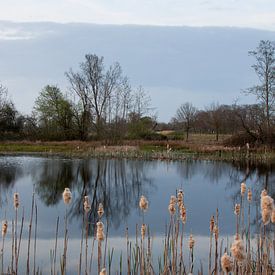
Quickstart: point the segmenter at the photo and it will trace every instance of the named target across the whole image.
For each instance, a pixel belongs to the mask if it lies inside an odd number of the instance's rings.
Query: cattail
[[[275,221],[275,209],[274,210],[273,208],[271,217],[271,221],[274,225]]]
[[[235,215],[240,215],[240,204],[235,204],[235,210],[234,211]]]
[[[103,241],[104,239],[104,226],[102,222],[97,222],[97,231],[96,236],[97,234],[97,240],[99,241]]]
[[[223,256],[221,258],[221,265],[224,272],[227,273],[231,272],[233,268],[233,261],[232,257],[231,257],[225,252]]]
[[[177,203],[177,199],[173,194],[170,198],[170,203],[176,205]]]
[[[215,236],[215,240],[218,240],[219,234],[219,229],[217,225],[215,225],[213,229],[214,234]]]
[[[148,208],[148,201],[145,196],[142,195],[139,202],[139,206],[141,210],[145,212]]]
[[[63,200],[65,204],[70,204],[72,199],[72,195],[70,190],[69,188],[65,188],[63,194]]]
[[[19,193],[15,192],[17,193],[14,193],[13,200],[14,204],[14,208],[17,209],[18,209],[19,205]]]
[[[183,199],[184,195],[183,190],[180,189],[178,192],[177,197],[178,205],[180,208],[183,204]]]
[[[180,209],[180,217],[181,219],[183,224],[187,223],[186,222],[186,217],[187,217],[186,213],[186,209],[184,205],[182,205]]]
[[[104,213],[104,211],[103,204],[101,203],[99,203],[98,210],[97,212],[100,219],[103,215]]]
[[[141,235],[142,239],[144,239],[146,234],[146,224],[142,224],[141,229]]]
[[[243,183],[241,183],[241,194],[243,197],[246,191],[246,185],[243,181]]]
[[[7,232],[8,226],[8,222],[6,219],[2,224],[2,237],[5,237]]]
[[[192,249],[193,249],[195,242],[195,240],[193,238],[192,233],[189,238],[189,242],[188,245],[189,243],[189,248]]]
[[[248,189],[247,198],[248,202],[251,202],[252,200],[252,192],[250,188]]]
[[[104,268],[101,270],[99,275],[106,275],[107,273],[106,268]]]
[[[269,196],[267,194],[266,190],[264,189],[261,194],[261,211],[263,224],[265,225],[269,224],[272,215],[273,209],[273,199]]]
[[[245,254],[245,250],[244,245],[242,239],[240,239],[239,235],[236,235],[235,239],[231,247],[231,251],[233,256],[236,260],[236,261],[240,263],[244,260],[246,256]]]
[[[215,219],[213,215],[210,220],[210,232],[213,233],[215,223]]]
[[[174,215],[176,213],[176,209],[175,205],[170,203],[168,207],[168,209],[171,215]]]
[[[84,210],[87,214],[91,209],[90,201],[88,196],[85,196],[84,199]]]

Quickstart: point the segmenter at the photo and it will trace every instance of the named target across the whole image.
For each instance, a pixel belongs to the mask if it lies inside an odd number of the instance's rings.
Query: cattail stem
[[[88,233],[89,229],[88,218],[88,212],[86,213],[85,224],[86,231],[85,238],[85,275],[89,274],[88,273]]]
[[[34,253],[33,268],[33,275],[37,274],[36,273],[36,251],[37,235],[37,204],[35,204],[35,225],[34,240]]]
[[[53,270],[53,274],[56,275],[56,266],[57,250],[57,242],[58,238],[59,222],[59,215],[57,218],[56,225],[55,240],[54,255],[54,259]]]
[[[67,213],[67,207],[66,205],[65,216],[65,223],[64,240],[64,246],[63,257],[63,261],[62,266],[63,264],[62,270],[62,274],[66,274],[66,261],[67,247],[68,235],[67,222],[67,218],[68,214]]]
[[[84,232],[85,218],[85,214],[83,211],[82,218],[82,222],[81,237],[80,249],[79,262],[79,267],[78,274],[81,275],[82,265],[82,254],[83,246]]]
[[[27,253],[27,264],[26,273],[29,274],[30,272],[30,246],[31,240],[32,224],[34,208],[34,193],[33,191],[32,197],[32,201],[31,214],[29,226],[28,244]]]
[[[18,245],[18,249],[16,261],[16,266],[18,267],[19,258],[20,254],[20,250],[22,237],[24,222],[24,209],[23,207],[23,211],[21,223],[20,232]]]

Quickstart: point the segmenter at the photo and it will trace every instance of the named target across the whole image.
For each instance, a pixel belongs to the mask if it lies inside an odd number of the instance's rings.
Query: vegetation
[[[1,139],[6,140],[53,141],[78,140],[85,141],[97,140],[102,141],[105,145],[112,144],[121,144],[123,140],[180,140],[193,143],[190,139],[191,134],[215,134],[214,138],[218,145],[222,135],[228,135],[229,139],[224,141],[224,145],[231,146],[244,146],[248,143],[252,146],[260,147],[265,146],[273,147],[275,142],[275,47],[272,41],[260,41],[258,48],[248,53],[255,58],[255,64],[252,66],[259,79],[259,83],[244,92],[257,95],[257,103],[248,105],[222,105],[214,102],[200,110],[188,102],[182,103],[176,111],[175,117],[168,123],[162,123],[158,122],[155,115],[151,113],[150,99],[142,87],[132,88],[127,77],[123,75],[121,66],[117,63],[105,68],[104,59],[94,54],[88,54],[80,65],[77,71],[70,69],[66,74],[69,84],[69,91],[63,92],[56,86],[47,85],[42,90],[37,98],[31,115],[23,116],[17,111],[13,103],[8,99],[7,90],[2,84],[0,88],[0,125]]]
[[[171,195],[167,212],[171,217],[158,255],[154,255],[153,242],[153,234],[150,230],[149,224],[145,223],[146,212],[150,210],[149,203],[145,196],[141,196],[139,206],[142,216],[138,224],[135,239],[130,239],[128,230],[126,229],[125,245],[126,255],[124,259],[121,254],[119,264],[114,269],[113,258],[116,252],[108,243],[108,225],[104,218],[105,208],[101,202],[97,204],[97,216],[90,216],[93,201],[84,193],[81,206],[82,220],[82,229],[79,233],[80,245],[80,252],[77,266],[78,274],[91,274],[96,270],[98,274],[126,273],[131,274],[192,274],[196,272],[200,274],[244,274],[272,274],[275,269],[274,262],[275,252],[271,248],[275,238],[269,228],[275,224],[275,211],[273,199],[269,196],[266,189],[262,190],[261,195],[253,194],[251,188],[247,189],[245,182],[241,182],[239,199],[232,210],[232,215],[236,215],[236,231],[232,233],[233,237],[229,235],[226,244],[220,236],[219,209],[216,209],[215,214],[209,218],[209,236],[209,254],[205,257],[208,263],[200,266],[196,257],[197,249],[200,245],[194,236],[185,231],[185,225],[189,218],[188,206],[185,202],[185,197],[189,194],[184,194],[183,190],[177,190],[177,196]],[[28,231],[24,231],[24,211],[20,211],[20,193],[14,193],[13,201],[14,207],[14,218],[11,222],[4,219],[2,227],[1,273],[16,274],[25,267],[26,274],[35,273],[41,274],[41,269],[36,261],[37,239],[39,235],[38,219],[39,215],[34,192],[32,196]],[[49,262],[51,274],[66,274],[70,260],[68,247],[70,227],[68,223],[68,205],[73,204],[75,198],[67,186],[63,193],[63,200],[65,205],[64,220],[64,227],[58,216],[56,220],[56,227],[51,250]],[[256,205],[257,211],[255,224],[258,231],[254,234],[251,232],[252,220],[252,208]],[[9,247],[5,247],[8,238],[11,238],[11,254],[7,260],[7,254]],[[63,246],[58,248],[57,244],[62,235],[64,239]],[[27,242],[22,242],[22,231],[27,233]],[[23,259],[22,253],[23,248],[28,252]],[[184,252],[183,246],[188,246],[188,253]],[[260,203],[260,215],[257,207]],[[153,259],[158,259],[157,263]]]

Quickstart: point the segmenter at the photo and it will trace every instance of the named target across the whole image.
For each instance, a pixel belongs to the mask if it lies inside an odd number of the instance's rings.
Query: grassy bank
[[[219,141],[215,141],[214,135],[192,135],[188,142],[179,140],[173,141],[161,141],[125,140],[120,142],[119,145],[112,145],[105,142],[95,141],[84,142],[78,141],[46,142],[31,142],[27,141],[13,142],[0,142],[0,154],[34,154],[47,156],[56,155],[71,157],[89,157],[128,158],[151,159],[160,159],[176,160],[195,159],[218,160],[247,160],[247,159],[265,162],[268,161],[275,161],[275,151],[264,148],[250,148],[248,151],[246,147],[229,147],[224,145],[223,140],[228,137],[223,135]]]

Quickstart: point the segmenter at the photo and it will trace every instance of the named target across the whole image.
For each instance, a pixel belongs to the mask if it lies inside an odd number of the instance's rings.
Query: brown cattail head
[[[142,239],[144,239],[146,234],[146,224],[142,224],[141,229],[141,235]]]
[[[90,201],[88,196],[85,196],[84,199],[84,210],[87,214],[91,209]]]
[[[104,268],[101,270],[99,275],[106,275],[107,273],[106,268]]]
[[[182,221],[183,225],[184,223],[185,225],[187,216],[186,213],[186,209],[184,205],[182,205],[180,209],[180,217]]]
[[[213,233],[215,223],[215,219],[213,215],[210,220],[210,232]]]
[[[240,204],[235,204],[235,208],[234,211],[235,215],[239,216],[240,214]]]
[[[2,237],[5,237],[7,233],[8,225],[8,221],[6,220],[2,222]]]
[[[223,270],[226,274],[232,271],[233,267],[233,261],[232,257],[231,257],[225,252],[223,256],[221,258],[221,265]]]
[[[261,211],[263,224],[265,225],[269,224],[272,215],[273,209],[273,199],[269,196],[267,194],[266,190],[263,190],[261,196]]]
[[[97,240],[99,241],[103,241],[104,239],[104,226],[102,222],[97,222],[97,231],[96,236],[97,234]]]
[[[189,242],[188,242],[190,250],[191,249],[193,249],[195,242],[194,237],[193,239],[192,233],[189,238]]]
[[[176,205],[177,203],[177,199],[173,194],[170,198],[170,204],[172,204]]]
[[[241,184],[241,196],[245,196],[244,195],[246,191],[246,185],[243,181]]]
[[[103,204],[101,203],[99,203],[98,210],[97,212],[100,219],[103,215],[104,213],[104,211]]]
[[[174,215],[176,212],[176,208],[174,204],[169,203],[168,209],[170,213],[170,215]]]
[[[181,207],[183,205],[183,201],[184,195],[183,190],[180,189],[178,192],[177,197],[178,206]]]
[[[63,194],[63,200],[65,204],[70,204],[72,199],[72,195],[70,190],[69,188],[65,188]]]
[[[248,202],[252,202],[252,192],[250,188],[248,189],[247,198]]]
[[[239,235],[236,235],[235,239],[231,247],[231,250],[232,254],[236,261],[240,263],[243,262],[246,256],[245,252],[245,248],[242,240]]]
[[[146,210],[147,212],[148,206],[148,201],[146,197],[142,195],[139,202],[139,206],[141,210],[145,212]]]
[[[213,229],[214,234],[215,236],[215,240],[218,240],[219,234],[219,229],[217,225],[215,225]]]
[[[19,193],[15,192],[17,193],[14,193],[13,200],[14,204],[14,208],[17,209],[18,209],[19,205]]]

